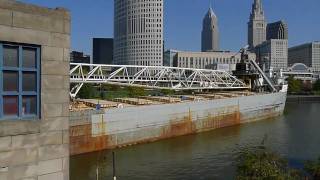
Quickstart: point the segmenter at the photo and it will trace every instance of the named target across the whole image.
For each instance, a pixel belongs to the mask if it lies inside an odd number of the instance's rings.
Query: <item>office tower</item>
[[[255,49],[257,57],[257,61],[258,60],[260,64],[264,66],[266,71],[275,70],[275,71],[287,69],[288,65],[288,40],[286,39],[270,39],[258,45]]]
[[[90,57],[89,55],[85,55],[83,52],[73,51],[70,54],[70,62],[73,63],[85,63],[89,64],[90,62]]]
[[[173,67],[173,62],[175,57],[179,51],[174,49],[170,49],[164,52],[164,56],[163,65],[166,66]]]
[[[267,40],[274,39],[288,39],[288,29],[287,24],[283,21],[276,21],[278,22],[270,23],[267,26]]]
[[[266,23],[263,9],[261,0],[254,0],[254,4],[252,6],[252,11],[250,15],[250,19],[248,23],[248,44],[250,47],[250,49],[254,49],[256,46],[260,44],[266,40]]]
[[[92,60],[94,64],[113,64],[113,38],[93,38],[93,60]]]
[[[147,0],[149,1],[141,0],[114,0],[114,63],[117,64],[138,65],[157,66],[163,66],[163,0]]]
[[[202,35],[202,39],[201,46],[202,52],[213,51],[219,51],[219,34],[218,21],[217,17],[213,11],[214,10],[210,7],[208,11],[203,20]]]
[[[187,68],[208,69],[216,69],[220,70],[231,71],[235,70],[236,66],[236,64],[240,62],[241,58],[241,54],[240,54],[236,52],[224,51],[206,52],[202,52],[180,51],[175,51],[175,53],[173,57],[173,66],[176,67]],[[255,53],[249,53],[249,58],[252,60],[256,60],[256,56]]]
[[[316,41],[314,42],[308,43],[296,46],[289,48],[289,64],[292,65],[296,63],[302,63],[309,67],[314,71],[312,72],[320,73],[320,41]]]

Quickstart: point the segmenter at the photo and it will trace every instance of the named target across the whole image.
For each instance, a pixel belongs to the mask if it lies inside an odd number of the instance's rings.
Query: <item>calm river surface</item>
[[[298,167],[306,160],[314,160],[320,156],[320,103],[290,103],[286,105],[286,110],[284,116],[277,118],[239,126],[215,130],[210,132],[171,139],[148,144],[139,145],[115,150],[116,155],[117,179],[120,180],[191,180],[195,179],[199,180],[216,179],[233,179],[235,175],[235,157],[237,153],[241,148],[260,144],[263,138],[267,135],[267,139],[266,146],[273,150],[288,158],[291,164]],[[94,153],[71,157],[70,164],[71,176],[71,180],[95,180],[97,163],[100,166],[100,180],[112,180],[112,162],[111,151],[102,151],[104,152]]]

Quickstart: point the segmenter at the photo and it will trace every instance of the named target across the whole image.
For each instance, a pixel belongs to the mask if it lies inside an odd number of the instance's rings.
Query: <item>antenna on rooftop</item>
[[[214,0],[209,0],[210,6],[210,8],[214,9],[213,8],[213,4],[214,6],[213,1]]]

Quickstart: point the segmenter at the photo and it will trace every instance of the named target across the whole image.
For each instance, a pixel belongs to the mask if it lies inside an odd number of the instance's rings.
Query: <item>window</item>
[[[2,43],[0,41],[0,120],[6,119],[38,119],[40,115],[40,47],[36,46],[22,45]]]

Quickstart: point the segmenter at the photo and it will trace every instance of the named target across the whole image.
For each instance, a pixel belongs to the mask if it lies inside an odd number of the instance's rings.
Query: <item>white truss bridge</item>
[[[182,68],[158,66],[146,66],[124,65],[108,65],[94,64],[70,63],[70,83],[73,85],[70,92],[70,96],[74,98],[85,83],[102,84],[112,84],[124,86],[130,86],[143,87],[153,89],[191,90],[218,89],[220,90],[243,89],[250,88],[244,83],[228,73],[224,71],[203,69]]]

